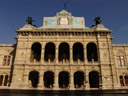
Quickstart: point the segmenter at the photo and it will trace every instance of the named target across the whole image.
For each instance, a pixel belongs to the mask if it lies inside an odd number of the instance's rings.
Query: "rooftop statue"
[[[101,21],[100,17],[96,17],[94,21],[96,22],[96,25],[100,24],[102,20]]]
[[[32,25],[32,22],[34,22],[34,20],[32,20],[32,17],[27,17],[26,23],[27,21],[28,23],[28,24]]]

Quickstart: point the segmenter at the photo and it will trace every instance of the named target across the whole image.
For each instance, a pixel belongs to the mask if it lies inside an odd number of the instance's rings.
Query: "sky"
[[[28,16],[33,18],[35,22],[33,22],[34,25],[38,25],[36,26],[38,27],[42,26],[43,22],[43,17],[52,17],[56,15],[56,13],[62,11],[60,10],[64,10],[64,4],[61,2],[66,2],[69,0],[0,0],[0,44],[15,44],[16,42],[14,38],[16,35],[17,37],[16,30],[17,30],[22,27],[27,23],[26,20]],[[128,0],[70,0],[67,5],[66,11],[71,12],[73,16],[78,17],[84,17],[85,19],[85,26],[90,27],[95,24],[94,20],[96,16],[97,17],[100,16],[102,21],[101,24],[102,24],[107,28],[113,31],[111,35],[114,38],[112,42],[114,44],[128,44]]]

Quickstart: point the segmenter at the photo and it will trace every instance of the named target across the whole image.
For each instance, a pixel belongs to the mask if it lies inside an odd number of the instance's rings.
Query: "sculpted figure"
[[[102,20],[101,21],[100,17],[96,17],[94,21],[96,22],[96,25],[100,24]]]
[[[29,23],[27,24],[31,24],[32,26],[32,22],[35,20],[32,20],[32,17],[26,17],[29,18],[25,21]]]

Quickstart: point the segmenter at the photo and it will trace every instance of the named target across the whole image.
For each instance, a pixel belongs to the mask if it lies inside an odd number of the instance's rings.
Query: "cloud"
[[[125,25],[119,28],[121,29],[119,30],[124,31],[128,31],[128,25]]]

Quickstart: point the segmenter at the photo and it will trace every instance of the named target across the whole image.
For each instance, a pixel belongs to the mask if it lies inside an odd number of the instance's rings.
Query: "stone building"
[[[105,28],[103,24],[98,24],[90,28],[85,26],[84,17],[75,17],[70,13],[65,10],[60,11],[62,12],[57,13],[55,17],[44,17],[43,26],[39,27],[36,27],[29,22],[29,24],[25,24],[23,27],[16,31],[17,35],[15,38],[17,44],[0,44],[0,89],[6,88],[13,89],[29,89],[52,90],[89,90],[94,89],[98,90],[115,89],[123,89],[128,88],[128,44],[112,44],[113,37],[111,37],[112,30]]]

